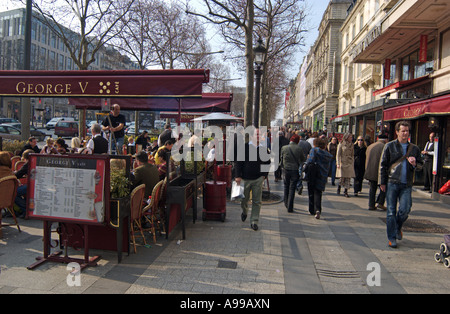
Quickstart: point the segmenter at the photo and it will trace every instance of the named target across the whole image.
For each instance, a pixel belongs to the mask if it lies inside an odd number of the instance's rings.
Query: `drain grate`
[[[354,271],[337,271],[329,270],[317,269],[317,274],[320,276],[338,278],[360,278],[360,276],[358,272]]]
[[[232,261],[228,261],[220,260],[218,262],[218,268],[235,269],[237,268],[237,262]]]
[[[402,225],[402,230],[407,232],[428,233],[446,233],[444,234],[450,233],[448,230],[428,220],[422,219],[409,219]],[[379,218],[385,223],[386,223],[386,218]]]

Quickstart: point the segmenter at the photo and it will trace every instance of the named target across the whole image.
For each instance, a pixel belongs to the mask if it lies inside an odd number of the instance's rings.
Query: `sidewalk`
[[[4,237],[0,241],[0,293],[105,293],[128,294],[143,293],[166,294],[178,293],[187,294],[231,294],[254,293],[258,294],[337,293],[446,293],[450,289],[449,269],[434,261],[434,254],[443,240],[443,236],[450,228],[450,207],[432,199],[418,191],[413,191],[413,206],[410,219],[412,231],[404,230],[404,240],[400,241],[397,249],[388,248],[386,238],[385,211],[367,211],[368,186],[364,185],[361,196],[348,198],[336,195],[334,186],[328,185],[323,197],[323,211],[320,221],[309,215],[307,208],[307,189],[301,197],[296,194],[294,212],[289,214],[282,203],[263,205],[258,231],[250,230],[249,221],[241,222],[239,204],[227,202],[226,222],[197,220],[194,225],[189,210],[186,226],[186,240],[181,240],[181,231],[178,227],[167,240],[159,236],[155,245],[148,236],[151,247],[138,246],[136,254],[125,255],[118,265],[116,252],[91,250],[90,255],[102,255],[98,267],[89,267],[81,272],[81,286],[69,286],[66,281],[69,272],[64,264],[46,263],[31,271],[26,269],[37,257],[42,255],[42,221],[20,220],[22,232],[13,227],[3,228]],[[282,193],[283,182],[275,183],[271,175],[270,186],[273,193]],[[371,286],[377,269],[382,277],[378,278],[380,286]],[[200,218],[202,205],[199,201],[198,212]],[[68,255],[78,254],[71,249]]]

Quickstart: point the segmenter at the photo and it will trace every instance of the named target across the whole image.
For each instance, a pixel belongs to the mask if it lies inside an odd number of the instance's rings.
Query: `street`
[[[404,238],[396,249],[389,248],[386,239],[385,211],[367,211],[368,185],[364,184],[361,196],[347,198],[336,194],[335,188],[328,184],[323,200],[323,212],[319,221],[308,214],[306,188],[303,195],[295,197],[294,213],[288,213],[282,202],[263,204],[261,212],[260,229],[256,232],[251,229],[248,222],[242,222],[240,205],[235,202],[227,202],[227,214],[225,222],[210,220],[192,222],[192,210],[188,211],[185,240],[181,240],[181,228],[177,227],[166,240],[164,235],[157,237],[157,244],[153,243],[151,235],[147,235],[149,245],[143,246],[140,241],[136,253],[125,254],[121,263],[117,262],[117,252],[92,250],[89,255],[102,255],[98,266],[85,268],[79,277],[81,285],[69,285],[66,280],[70,271],[63,265],[49,262],[31,271],[26,268],[42,255],[42,222],[35,220],[19,220],[22,230],[20,234],[15,227],[3,228],[4,237],[0,241],[0,293],[104,293],[127,294],[143,293],[162,294],[182,293],[187,294],[299,294],[377,294],[381,293],[408,294],[435,294],[448,293],[450,286],[449,269],[434,261],[434,256],[450,227],[449,206],[431,199],[428,194],[414,189],[412,212],[404,228]],[[271,192],[282,195],[283,182],[276,183],[270,175]],[[69,256],[79,256],[83,253],[69,248]],[[199,199],[198,213],[203,208]],[[58,239],[57,234],[53,232],[53,238]]]

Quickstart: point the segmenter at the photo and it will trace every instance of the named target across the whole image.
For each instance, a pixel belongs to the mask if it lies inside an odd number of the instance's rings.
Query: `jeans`
[[[284,175],[284,201],[285,205],[289,212],[293,211],[293,206],[296,188],[297,188],[297,183],[299,179],[299,171],[297,170],[287,170],[283,169]]]
[[[386,199],[387,207],[387,235],[389,240],[395,240],[397,232],[401,230],[403,223],[407,220],[412,204],[412,196],[411,198],[412,187],[405,184],[389,183],[387,185]],[[397,210],[397,200],[399,204],[398,211]]]
[[[248,202],[250,198],[250,190],[252,193],[252,211],[250,220],[251,224],[258,223],[259,217],[262,201],[262,186],[264,181],[264,177],[262,175],[260,178],[253,180],[244,179],[244,197],[241,201],[241,207],[244,214],[247,215],[248,213]]]
[[[22,185],[18,187],[16,196],[15,200],[15,204],[21,209],[21,214],[24,214],[26,210],[26,199],[27,189],[27,185]]]
[[[112,140],[111,145],[111,153],[117,155],[122,154],[122,149],[124,142],[124,137],[120,137],[122,138],[116,138],[116,140],[115,142],[113,138],[110,139]],[[116,150],[116,141],[118,146]]]
[[[336,174],[336,159],[332,159],[330,162],[331,179],[331,183],[334,185],[335,184]]]
[[[377,203],[381,205],[384,205],[385,200],[386,196],[386,193],[381,190],[379,192],[378,197],[376,197],[376,193],[378,189],[378,182],[376,181],[371,181],[370,179],[369,184],[369,208],[375,209],[375,203]]]
[[[318,212],[321,213],[321,209],[322,209],[321,205],[322,197],[322,191],[321,191],[317,189],[313,185],[308,182],[308,191],[309,207],[309,211],[311,215],[315,215],[317,211]]]

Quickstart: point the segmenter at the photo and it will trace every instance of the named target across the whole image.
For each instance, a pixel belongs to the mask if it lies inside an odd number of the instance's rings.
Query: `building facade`
[[[43,23],[38,14],[33,12],[31,43],[30,64],[31,70],[76,70],[77,68],[63,42]],[[25,39],[25,33],[26,9],[17,9],[4,12],[0,12],[0,70],[18,70],[24,68]],[[34,112],[34,118],[47,120],[55,116],[76,116],[76,110],[67,104],[67,99],[59,98],[51,98],[45,99],[31,98],[32,109]],[[116,50],[109,47],[104,47],[97,53],[95,62],[90,66],[90,70],[136,69],[139,67],[127,57],[122,55]],[[0,105],[0,116],[20,118],[20,99],[8,97],[2,97]],[[67,29],[67,32],[71,33],[75,38],[79,35]]]
[[[342,41],[340,30],[346,16],[347,9],[351,2],[348,0],[331,0],[323,15],[319,28],[319,34],[306,59],[302,65],[303,72],[305,77],[296,81],[304,84],[304,104],[301,108],[299,117],[303,122],[303,127],[312,131],[316,131],[329,130],[331,126],[329,117],[336,116],[337,112],[338,99],[341,65],[341,60],[340,56]]]

